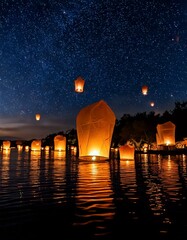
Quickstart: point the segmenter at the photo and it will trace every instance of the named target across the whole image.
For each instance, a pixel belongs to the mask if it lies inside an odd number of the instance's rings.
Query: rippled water
[[[11,239],[44,239],[48,237],[52,239],[127,239],[129,236],[150,239],[187,239],[187,233],[187,156],[183,155],[172,156],[150,155],[144,154],[135,156],[135,160],[112,160],[96,162],[81,161],[72,157],[65,157],[56,152],[41,153],[25,152],[18,152],[16,149],[9,152],[0,152],[0,240]]]

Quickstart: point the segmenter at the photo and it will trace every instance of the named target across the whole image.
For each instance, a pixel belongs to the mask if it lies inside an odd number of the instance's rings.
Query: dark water
[[[121,160],[111,160],[99,162],[90,162],[68,157],[66,158],[55,152],[45,153],[19,152],[12,150],[8,153],[0,152],[0,240],[11,239],[72,239],[127,239],[135,237],[147,239],[187,239],[187,156],[183,155],[172,156],[150,155],[145,154],[139,155],[137,153],[135,160],[131,161]]]

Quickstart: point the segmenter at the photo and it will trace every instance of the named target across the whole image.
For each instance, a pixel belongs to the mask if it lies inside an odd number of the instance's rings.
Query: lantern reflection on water
[[[76,119],[77,131],[78,140],[79,154],[79,158],[82,159],[94,160],[105,159],[109,158],[110,148],[112,136],[116,118],[113,112],[107,104],[102,100],[99,101],[84,108],[79,112]]]

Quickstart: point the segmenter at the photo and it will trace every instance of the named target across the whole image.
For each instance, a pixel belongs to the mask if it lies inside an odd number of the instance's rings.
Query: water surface
[[[44,239],[48,237],[55,239],[123,239],[131,237],[137,237],[147,239],[170,239],[174,237],[177,239],[186,239],[187,237],[187,157],[186,155],[168,156],[141,154],[136,154],[135,160],[124,160],[110,159],[106,161],[92,162],[80,160],[70,156],[66,157],[58,152],[19,152],[15,149],[8,152],[4,151],[0,152],[0,232],[1,240],[14,239]]]

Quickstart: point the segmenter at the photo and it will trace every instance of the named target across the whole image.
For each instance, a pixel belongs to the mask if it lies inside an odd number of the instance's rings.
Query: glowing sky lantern
[[[126,160],[134,159],[135,150],[134,146],[131,146],[127,144],[125,144],[119,147],[120,160],[121,159],[128,159]]]
[[[147,95],[148,93],[148,88],[145,84],[143,87],[142,85],[142,93],[143,95]]]
[[[57,151],[66,151],[66,137],[61,135],[56,135],[54,138],[54,150]]]
[[[11,145],[11,142],[9,140],[5,140],[4,142],[3,140],[3,149],[5,150],[9,150]]]
[[[151,103],[150,101],[150,106],[153,107],[154,107],[155,103],[152,101]]]
[[[39,121],[41,116],[39,116],[41,115],[37,113],[35,116],[36,120]]]
[[[115,123],[116,119],[115,115],[111,109],[105,101],[101,100],[84,108],[79,112],[76,119],[77,133],[78,138],[79,156],[80,159],[93,160],[101,160],[109,158],[110,147]]]
[[[34,151],[40,151],[41,149],[41,140],[33,140],[31,143],[31,150]]]
[[[79,93],[83,92],[84,90],[84,88],[85,80],[81,77],[80,76],[74,81],[75,85],[75,91]]]
[[[175,145],[175,127],[176,129],[175,123],[174,125],[171,121],[167,121],[169,122],[166,122],[162,124],[158,124],[157,127],[157,133],[156,135],[157,145],[161,145],[170,146]]]

